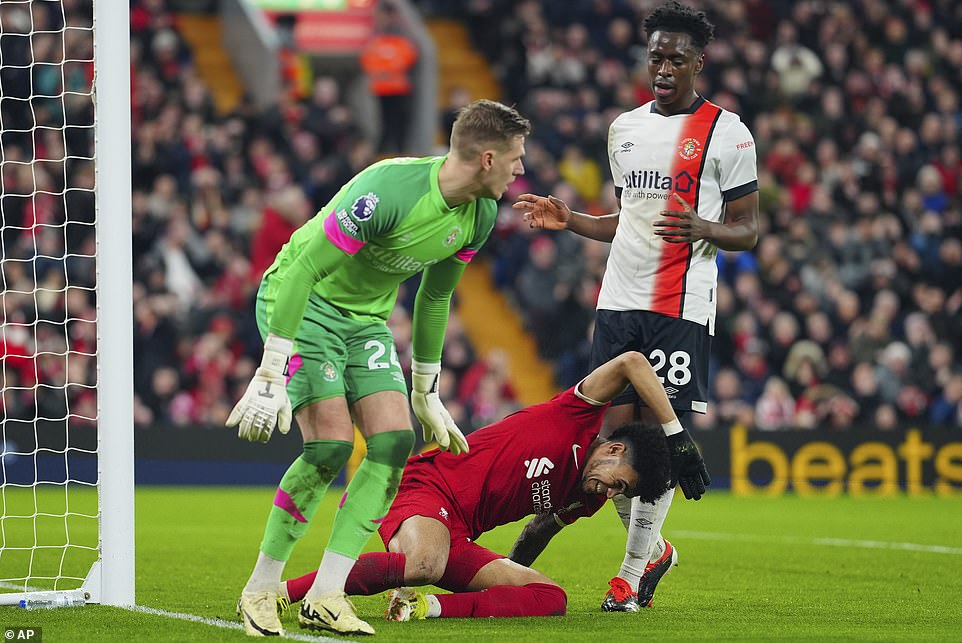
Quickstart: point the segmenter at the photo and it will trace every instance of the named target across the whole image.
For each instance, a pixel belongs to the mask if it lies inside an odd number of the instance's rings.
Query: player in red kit
[[[626,352],[601,365],[578,384],[544,403],[528,407],[468,436],[469,451],[457,457],[437,450],[409,458],[396,498],[378,531],[388,551],[362,554],[348,577],[347,594],[370,595],[394,588],[387,617],[395,621],[439,617],[488,617],[564,615],[567,595],[552,579],[529,567],[557,532],[578,518],[592,515],[616,493],[651,501],[668,490],[671,462],[663,428],[634,422],[618,428],[607,439],[598,436],[609,403],[630,383],[664,426],[678,420],[648,360],[638,352]],[[484,532],[535,513],[536,517],[523,530],[508,558],[476,545],[475,539]],[[298,601],[312,583],[314,573],[285,582],[281,594]],[[425,595],[409,587],[434,584],[453,594]]]

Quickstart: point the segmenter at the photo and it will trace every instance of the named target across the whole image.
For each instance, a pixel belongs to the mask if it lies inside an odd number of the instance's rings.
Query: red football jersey
[[[598,435],[607,405],[595,406],[577,397],[573,387],[557,395],[550,401],[523,409],[468,436],[469,453],[456,456],[436,450],[409,458],[408,469],[416,468],[422,475],[429,474],[449,496],[454,509],[474,539],[497,526],[513,522],[535,513],[557,513],[566,524],[596,512],[608,498],[603,494],[586,494],[581,489],[584,462],[589,446]]]

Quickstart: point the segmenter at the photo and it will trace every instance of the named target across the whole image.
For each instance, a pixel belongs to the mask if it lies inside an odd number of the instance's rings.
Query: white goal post
[[[89,602],[126,607],[135,605],[134,566],[133,329],[131,231],[131,157],[129,3],[125,0],[83,0],[66,4],[61,0],[3,0],[0,10],[0,315],[0,605],[17,605],[24,599],[63,605]]]
[[[135,602],[134,525],[133,340],[131,189],[131,153],[129,3],[94,0],[94,33],[97,236],[98,240],[98,448],[98,482],[100,537],[100,559],[84,585],[95,599],[104,604],[133,606]]]

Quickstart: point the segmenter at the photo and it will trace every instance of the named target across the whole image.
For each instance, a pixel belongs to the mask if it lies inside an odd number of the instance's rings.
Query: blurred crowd
[[[712,0],[700,3],[718,27],[697,90],[712,101],[740,114],[756,137],[763,230],[755,252],[719,254],[718,317],[713,345],[710,413],[693,419],[702,429],[737,422],[764,428],[871,425],[887,429],[908,422],[962,425],[962,137],[962,6],[949,0],[847,2]],[[221,424],[249,381],[262,350],[251,303],[261,274],[290,235],[352,175],[376,159],[335,79],[318,76],[305,97],[289,91],[266,113],[247,101],[220,115],[164,0],[131,1],[131,69],[135,372],[135,421],[138,426]],[[641,20],[656,3],[645,0],[470,0],[454,3],[418,2],[425,12],[464,17],[512,101],[535,123],[525,159],[527,174],[513,185],[486,253],[493,261],[493,279],[523,314],[543,357],[554,363],[558,386],[569,386],[586,372],[595,302],[608,247],[567,233],[533,234],[508,207],[518,192],[554,193],[579,210],[605,214],[616,210],[606,157],[606,130],[613,117],[649,100]],[[3,417],[94,417],[94,373],[92,59],[89,1],[64,0],[69,38],[47,37],[38,26],[65,19],[42,3],[4,3],[0,105],[3,109]],[[456,315],[452,315],[444,351],[442,397],[460,425],[474,429],[518,408],[504,352],[476,355]],[[416,283],[405,284],[390,323],[404,368],[410,365],[411,309]],[[472,97],[458,90],[442,120]]]
[[[373,161],[371,147],[360,135],[349,108],[343,103],[337,83],[325,77],[317,80],[310,95],[299,99],[296,92],[283,93],[274,109],[261,112],[245,99],[230,114],[218,115],[210,93],[198,75],[191,52],[178,33],[174,19],[161,0],[134,2],[131,15],[132,75],[135,415],[137,425],[221,425],[245,388],[259,360],[262,345],[253,316],[253,298],[261,275],[293,232],[357,170]]]
[[[719,253],[718,317],[712,351],[709,414],[692,418],[702,429],[737,422],[766,429],[872,425],[885,429],[908,423],[962,425],[962,39],[962,4],[951,0],[863,0],[856,2],[813,1],[709,0],[697,3],[716,25],[716,40],[708,46],[698,93],[740,116],[754,134],[758,155],[762,230],[754,252]],[[463,18],[505,86],[509,99],[533,120],[534,130],[527,144],[526,175],[512,186],[513,191],[557,195],[578,211],[616,212],[605,143],[608,124],[618,115],[650,100],[642,20],[661,0],[584,0],[561,3],[538,0],[472,0],[456,5],[425,1],[427,9]],[[495,281],[515,301],[544,357],[554,362],[559,385],[571,385],[586,372],[594,307],[608,247],[567,233],[531,233],[507,207],[513,195],[508,194],[497,237],[487,250],[495,257]]]
[[[70,2],[62,8],[53,3],[3,3],[0,7],[0,212],[0,311],[0,352],[2,371],[0,418],[5,422],[38,418],[76,424],[92,423],[96,417],[96,346],[95,275],[93,125],[92,91],[93,63],[92,13],[89,3]]]

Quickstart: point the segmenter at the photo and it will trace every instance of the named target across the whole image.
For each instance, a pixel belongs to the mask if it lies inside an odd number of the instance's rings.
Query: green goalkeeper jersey
[[[416,273],[426,271],[415,308],[415,353],[418,357],[418,335],[431,334],[431,348],[419,358],[438,359],[452,291],[464,267],[484,244],[493,228],[497,214],[497,202],[487,197],[449,208],[438,186],[438,174],[445,157],[386,159],[367,168],[354,177],[314,217],[294,233],[265,274],[269,297],[275,301],[269,330],[284,337],[294,337],[310,291],[357,320],[386,321],[393,310],[400,284]],[[422,328],[425,322],[433,328]]]

